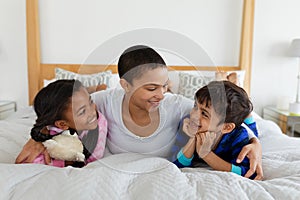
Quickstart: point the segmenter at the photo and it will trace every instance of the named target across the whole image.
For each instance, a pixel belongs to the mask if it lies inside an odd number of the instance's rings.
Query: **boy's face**
[[[219,116],[218,116],[213,108],[212,104],[208,107],[207,108],[205,104],[199,104],[196,100],[193,108],[190,113],[190,127],[193,131],[200,132],[208,132],[206,131],[215,132],[218,136],[222,129],[223,123],[219,124],[220,120]]]

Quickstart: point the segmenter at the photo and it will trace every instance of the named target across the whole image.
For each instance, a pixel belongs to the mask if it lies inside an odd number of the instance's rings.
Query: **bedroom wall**
[[[123,37],[129,32],[139,29],[146,28],[170,30],[189,38],[203,48],[209,55],[215,64],[220,65],[238,65],[240,32],[242,13],[242,3],[235,0],[190,0],[188,4],[180,0],[175,4],[173,0],[164,0],[142,1],[138,0],[124,1],[113,0],[109,1],[100,1],[90,0],[86,1],[78,0],[53,0],[51,1],[40,1],[40,19],[41,25],[42,61],[46,63],[82,63],[91,53],[95,49],[108,42],[112,45],[102,54],[109,54],[114,47],[115,60],[106,61],[104,55],[94,63],[108,64],[105,62],[115,62],[122,51],[133,43],[143,42],[152,46],[156,47],[154,40],[158,38],[158,42],[162,44],[171,41],[170,43],[179,43],[180,48],[184,48],[185,44],[179,40],[173,41],[171,36],[163,37],[155,37],[149,34],[137,34],[132,37],[127,37],[119,42],[118,46],[111,46],[115,44],[109,40],[117,41],[117,37],[121,35]],[[165,61],[169,64],[182,65],[188,65],[189,64],[176,58],[168,56]],[[228,52],[228,45],[232,50]],[[204,63],[192,63],[200,65]],[[191,53],[194,49],[191,48]]]
[[[297,80],[298,66],[297,58],[287,56],[287,50],[293,38],[300,38],[300,28],[299,24],[300,14],[299,10],[300,6],[300,1],[294,0],[256,0],[254,35],[252,69],[251,94],[256,109],[260,114],[263,107],[267,105],[276,105],[278,97],[285,96],[295,101]]]
[[[28,100],[27,71],[26,44],[26,36],[25,1],[21,0],[0,0],[0,100],[10,100],[17,101],[17,106],[22,106],[27,105]]]
[[[268,0],[260,1],[256,0],[253,55],[253,64],[251,91],[251,97],[255,106],[255,110],[260,114],[263,106],[276,103],[277,98],[282,95],[294,98],[296,89],[297,59],[286,56],[286,50],[290,42],[293,38],[300,37],[300,26],[296,26],[300,13],[296,11],[300,6],[300,1],[292,0]],[[27,106],[28,102],[27,86],[26,45],[25,8],[25,1],[15,0],[0,0],[0,65],[1,69],[0,78],[0,99],[7,99],[16,100],[19,107]],[[200,38],[209,37],[205,40],[196,40],[204,46],[217,64],[224,65],[235,65],[237,54],[226,50],[224,46],[230,46],[225,43],[223,47],[219,49],[215,48],[219,42],[225,39],[221,37],[231,38],[235,33],[225,32],[224,19],[222,21],[216,18],[211,18],[212,23],[208,25],[215,34],[209,34],[200,30],[204,25],[196,21],[190,21],[197,34],[188,33],[187,23],[180,18],[181,13],[176,12],[172,21],[163,21],[163,15],[167,16],[172,14],[166,9],[162,9],[160,19],[155,21],[158,27],[164,27],[166,24],[169,29],[174,29],[178,23],[182,27],[179,31],[190,37],[202,34]],[[56,54],[51,53],[57,43],[48,43],[47,48],[42,49],[42,60],[51,62],[62,61],[73,63],[70,59],[81,62],[86,56],[85,52],[94,49],[88,37],[86,38],[84,47],[78,50],[80,57],[70,52],[74,57],[70,58],[62,57],[58,57],[64,53],[63,51]],[[121,16],[117,14],[122,12],[115,7],[116,3],[109,1],[105,1],[105,5],[115,11],[107,13],[104,23],[110,23],[110,21],[117,23],[121,21],[125,15],[127,20],[135,20],[139,27],[130,27],[133,28],[140,28],[144,26],[151,27],[155,25],[148,17],[145,23],[124,10]],[[100,34],[90,31],[93,35],[107,37],[118,32],[124,31],[124,27],[117,26],[112,29],[108,28],[99,28]],[[42,36],[43,43],[55,40],[60,41],[59,30],[46,28],[42,23],[42,31],[46,32],[50,31],[55,34],[50,37]],[[77,13],[80,20],[82,15],[92,17],[97,13],[83,10],[79,6],[74,9],[70,16]],[[74,2],[79,5],[81,1],[56,1],[50,5],[47,1],[40,1],[41,5],[47,6],[48,12],[52,12],[54,8],[55,2],[62,2],[67,7],[69,2]],[[225,9],[229,9],[229,19],[235,18],[238,14],[235,9],[236,0],[227,0],[233,4]],[[40,16],[45,22],[59,19],[61,15],[67,16],[63,9],[55,11],[59,14],[51,17]],[[185,8],[181,4],[176,5],[167,1],[163,4],[164,1],[159,1],[159,4],[152,4],[153,8],[157,9],[157,5],[168,7],[170,5],[178,9]],[[79,21],[88,32],[93,25],[89,21]],[[223,4],[216,0],[211,2],[206,6],[219,6]],[[188,13],[193,16],[200,10],[194,5],[193,9]],[[69,46],[71,40],[62,40],[58,44]],[[71,24],[62,23],[60,28],[67,28]],[[216,14],[216,12],[210,11],[205,11],[206,15]],[[238,47],[238,43],[234,42],[233,51]],[[70,38],[74,37],[72,32],[68,34]],[[125,3],[121,8],[127,7]],[[94,9],[91,5],[89,9]],[[237,27],[229,23],[230,26]],[[101,39],[97,42],[101,43]],[[194,3],[197,1],[190,1]],[[48,51],[47,56],[45,52]]]

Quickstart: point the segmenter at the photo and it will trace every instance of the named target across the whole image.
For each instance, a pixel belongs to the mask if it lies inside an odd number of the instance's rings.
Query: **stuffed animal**
[[[85,158],[84,154],[83,153],[83,145],[76,134],[72,135],[70,134],[69,130],[67,130],[62,133],[53,137],[52,139],[46,140],[43,144],[47,149],[48,152],[50,156],[51,157],[58,160],[73,161],[84,162]]]
[[[229,74],[226,72],[221,71],[217,71],[215,74],[215,79],[218,81],[227,80],[239,86],[240,86],[239,83],[238,76],[236,72],[229,73]]]

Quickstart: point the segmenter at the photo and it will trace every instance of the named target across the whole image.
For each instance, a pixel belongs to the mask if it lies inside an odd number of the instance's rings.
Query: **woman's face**
[[[97,120],[96,107],[94,103],[92,101],[90,96],[85,88],[81,87],[78,91],[73,94],[72,98],[68,107],[64,114],[65,121],[66,121],[68,126],[78,131],[87,130],[91,130],[96,128],[98,123]]]
[[[141,77],[133,79],[132,84],[131,86],[129,83],[129,88],[127,89],[130,91],[125,94],[130,96],[129,106],[134,106],[142,110],[147,110],[148,112],[155,111],[158,107],[160,103],[160,101],[164,98],[164,94],[167,90],[168,84],[168,71],[166,67],[159,67],[152,70],[149,70],[144,73]]]

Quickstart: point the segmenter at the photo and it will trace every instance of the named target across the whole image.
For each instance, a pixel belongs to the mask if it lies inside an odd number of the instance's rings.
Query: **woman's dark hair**
[[[68,107],[72,102],[72,97],[74,93],[80,90],[83,86],[81,82],[77,80],[66,80],[62,79],[51,83],[39,91],[34,100],[33,106],[37,117],[36,121],[31,131],[31,137],[38,142],[42,142],[46,140],[51,139],[53,136],[49,134],[44,134],[40,131],[45,127],[49,125],[54,125],[55,121],[64,119],[64,113]],[[90,131],[86,136],[82,138],[82,142],[84,146],[84,153],[87,159],[91,155],[97,143],[98,139],[98,127],[95,129]],[[77,130],[70,128],[71,134],[74,134]]]
[[[211,81],[208,85],[203,87],[196,92],[195,96],[195,100],[200,104],[205,104],[206,107],[210,107],[212,105],[215,111],[220,118],[219,124],[223,122],[226,123],[234,123],[238,128],[242,124],[245,118],[250,114],[253,109],[253,106],[245,90],[242,88],[228,81]]]
[[[150,69],[155,69],[158,67],[166,67],[166,64],[161,56],[153,49],[147,46],[143,45],[137,45],[129,48],[124,51],[120,57],[118,63],[118,73],[120,78],[124,78],[126,80],[131,84],[133,79],[139,77],[146,71]]]

